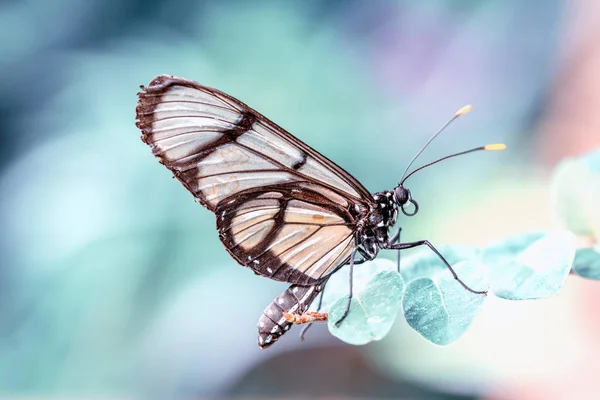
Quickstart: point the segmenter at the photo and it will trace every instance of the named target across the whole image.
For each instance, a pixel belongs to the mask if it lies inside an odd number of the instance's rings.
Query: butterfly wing
[[[242,102],[224,93],[181,78],[161,74],[139,93],[136,125],[142,130],[142,140],[151,146],[153,153],[201,203],[216,214],[220,237],[228,250],[238,262],[253,269],[256,273],[291,283],[312,284],[349,257],[358,216],[373,202],[370,193],[347,172]]]
[[[217,224],[221,239],[232,256],[241,264],[249,266],[257,273],[275,280],[289,282],[301,285],[315,284],[348,259],[354,243],[355,227],[355,218],[348,210],[351,205],[343,198],[327,188],[304,182],[293,182],[246,191],[217,207]]]

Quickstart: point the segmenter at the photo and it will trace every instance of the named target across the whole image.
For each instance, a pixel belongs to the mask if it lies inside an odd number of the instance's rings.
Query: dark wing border
[[[230,134],[237,137],[249,129],[255,121],[261,121],[266,128],[273,128],[275,133],[312,157],[338,176],[357,192],[363,198],[358,198],[349,193],[316,179],[304,175],[309,182],[328,187],[348,199],[350,197],[363,204],[374,201],[369,191],[349,173],[332,161],[294,136],[278,125],[241,101],[219,90],[179,77],[167,75],[161,75],[154,78],[147,87],[141,85],[142,92],[138,92],[138,103],[136,109],[136,125],[142,132],[142,140],[153,148],[153,143],[149,140],[154,120],[154,111],[161,102],[162,95],[172,86],[178,85],[206,92],[230,104],[233,108],[238,109],[243,117],[240,122]],[[214,212],[216,208],[207,203],[203,198],[198,196],[188,185],[182,175],[186,174],[170,167],[167,163],[160,159],[160,162],[173,172],[175,176],[205,207]]]

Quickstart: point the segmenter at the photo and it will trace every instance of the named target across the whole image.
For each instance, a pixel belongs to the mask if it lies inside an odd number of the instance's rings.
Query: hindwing
[[[356,221],[349,209],[350,204],[328,189],[305,183],[292,183],[281,185],[250,190],[225,201],[216,208],[217,226],[221,240],[234,258],[241,264],[251,267],[256,273],[275,280],[289,282],[301,285],[310,285],[318,282],[348,260],[353,246],[356,227]],[[331,201],[338,196],[339,203]]]

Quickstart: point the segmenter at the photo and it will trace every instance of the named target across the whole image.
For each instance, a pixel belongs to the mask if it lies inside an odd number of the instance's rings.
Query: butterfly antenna
[[[466,114],[472,110],[472,105],[466,105],[457,111],[452,118],[451,118],[440,128],[434,133],[420,150],[413,158],[408,165],[404,171],[400,180],[403,183],[405,179],[405,176],[412,165],[415,161],[422,153],[435,138],[442,132],[455,120],[462,115]]]
[[[415,169],[402,180],[401,183],[402,184],[409,178],[414,174],[419,171],[430,166],[438,163],[447,159],[466,154],[478,151],[498,151],[505,150],[506,148],[505,144],[487,144],[489,145],[482,146],[468,150],[460,152],[446,156]]]

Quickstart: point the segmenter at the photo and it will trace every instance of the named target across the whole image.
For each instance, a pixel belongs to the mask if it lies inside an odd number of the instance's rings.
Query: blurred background
[[[474,111],[454,124],[424,154],[418,165],[449,153],[489,143],[506,142],[508,151],[467,156],[417,174],[408,184],[422,208],[418,216],[402,221],[405,240],[429,238],[433,243],[485,245],[509,235],[549,228],[554,222],[548,205],[547,178],[558,160],[600,147],[600,2],[592,0],[489,0],[207,1],[105,0],[0,1],[0,357],[0,394],[8,398],[243,398],[558,399],[598,399],[597,372],[600,367],[600,286],[571,276],[558,297],[532,302],[509,302],[490,297],[469,331],[456,344],[442,348],[426,342],[400,318],[387,339],[361,347],[347,345],[330,336],[325,326],[315,326],[301,343],[296,328],[265,352],[256,347],[256,323],[263,309],[287,285],[260,278],[231,259],[218,240],[213,218],[154,158],[134,125],[137,88],[159,74],[179,75],[220,89],[249,104],[342,166],[373,192],[394,187],[407,163],[434,130],[464,104],[474,104]]]

